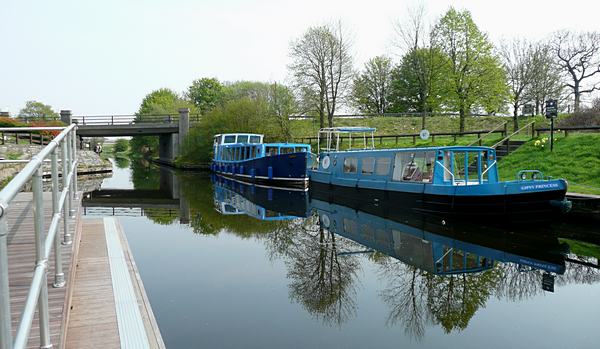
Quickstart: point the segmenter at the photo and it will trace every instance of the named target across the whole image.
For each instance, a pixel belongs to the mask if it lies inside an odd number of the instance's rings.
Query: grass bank
[[[501,160],[499,164],[499,173],[502,180],[513,180],[520,169],[536,169],[542,171],[544,175],[566,179],[569,183],[569,191],[574,192],[592,194],[600,194],[600,134],[571,134],[567,137],[558,136],[554,145],[554,152],[550,152],[549,140],[544,143],[539,139],[535,139],[526,143],[517,150]],[[536,146],[536,140],[540,141]]]

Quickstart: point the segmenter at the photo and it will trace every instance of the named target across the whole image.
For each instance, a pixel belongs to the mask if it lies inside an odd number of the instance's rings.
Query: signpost
[[[545,113],[547,118],[550,118],[551,122],[551,132],[550,145],[551,153],[553,150],[553,145],[554,123],[554,119],[557,115],[558,111],[557,101],[552,99],[548,100],[547,100],[545,105],[546,109],[546,113]]]

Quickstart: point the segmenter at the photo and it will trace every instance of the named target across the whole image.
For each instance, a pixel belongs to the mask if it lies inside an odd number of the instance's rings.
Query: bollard
[[[36,261],[35,266],[44,268],[44,275],[46,270],[47,260],[43,259],[44,253],[44,242],[45,238],[44,227],[44,207],[43,203],[42,170],[41,164],[32,178],[33,195],[34,205],[33,211],[34,217],[35,243],[36,255]],[[40,348],[51,348],[52,346],[50,339],[49,322],[48,291],[46,277],[44,277],[38,298],[38,309],[40,340]]]
[[[12,347],[11,309],[10,304],[9,279],[8,268],[7,243],[8,227],[5,209],[5,206],[2,211],[4,211],[0,217],[0,349],[8,349]]]
[[[68,222],[69,211],[70,205],[70,193],[68,193],[63,205],[63,240],[62,245],[70,245],[72,242],[72,236],[69,231]],[[63,139],[61,143],[62,174],[62,178],[63,190],[69,191],[67,180],[69,170],[67,144],[66,139]]]
[[[51,155],[51,166],[52,188],[52,207],[53,217],[60,212],[59,203],[59,192],[58,169],[58,158],[57,151],[55,148]],[[62,267],[62,256],[60,234],[56,233],[54,240],[55,262],[55,270],[53,287],[58,288],[65,286],[65,279]]]

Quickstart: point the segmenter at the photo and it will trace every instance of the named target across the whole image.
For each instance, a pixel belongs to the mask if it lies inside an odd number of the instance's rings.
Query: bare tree
[[[294,81],[294,86],[304,105],[304,110],[315,112],[319,115],[320,126],[324,127],[324,118],[326,112],[329,126],[333,127],[333,116],[349,90],[352,81],[353,73],[352,57],[350,53],[350,43],[345,34],[340,21],[335,25],[325,25],[309,28],[301,38],[292,42],[290,49],[290,55],[293,61],[288,67],[293,75]]]
[[[500,52],[502,59],[504,68],[506,72],[508,85],[510,90],[509,97],[510,102],[513,108],[513,116],[514,130],[518,130],[518,116],[519,108],[524,105],[529,101],[526,95],[527,90],[531,85],[533,81],[534,75],[533,59],[534,55],[534,46],[530,43],[521,39],[516,39],[508,43],[504,42],[501,46]]]
[[[535,103],[535,113],[539,115],[544,112],[544,101],[550,98],[562,98],[564,86],[560,79],[560,73],[556,66],[552,51],[549,45],[545,44],[537,44],[533,50],[532,63],[532,78],[531,83],[526,92],[527,98]]]
[[[583,94],[590,93],[596,90],[600,90],[600,82],[596,81],[590,82],[596,74],[600,73],[600,32],[591,32],[575,33],[568,31],[562,31],[555,33],[551,44],[551,48],[556,57],[556,63],[563,73],[566,81],[565,85],[570,88],[574,98],[574,112],[580,111],[581,97]]]

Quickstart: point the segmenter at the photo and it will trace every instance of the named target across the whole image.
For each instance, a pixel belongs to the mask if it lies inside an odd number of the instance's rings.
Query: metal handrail
[[[493,145],[492,148],[496,148],[497,146],[501,144],[505,141],[509,139],[516,134],[521,132],[524,129],[530,126],[535,123],[535,121],[531,121],[531,122],[525,125],[520,128]]]
[[[436,161],[436,163],[442,167],[445,171],[449,173],[452,179],[452,183],[454,186],[455,182],[455,178],[454,174],[441,163],[442,162]]]
[[[0,349],[21,349],[26,347],[36,309],[40,320],[40,348],[48,348],[52,346],[49,328],[48,292],[46,278],[50,253],[54,248],[55,266],[53,287],[64,287],[65,281],[62,265],[62,256],[61,245],[71,245],[72,236],[69,230],[69,219],[74,217],[75,210],[72,201],[77,188],[76,124],[65,127],[34,127],[20,128],[33,131],[54,130],[62,130],[62,132],[28,162],[24,167],[0,192]],[[12,339],[12,323],[10,303],[7,249],[8,222],[7,217],[7,209],[19,191],[31,178],[32,184],[36,259],[31,283],[19,321],[14,341]],[[42,165],[50,157],[51,166],[52,218],[48,231],[44,233],[44,206],[42,180],[43,172]],[[62,159],[62,192],[59,188],[58,156],[59,146]],[[62,217],[64,233],[62,242],[58,233]]]
[[[491,130],[485,134],[481,136],[476,140],[473,142],[468,144],[467,146],[471,146],[476,143],[478,143],[484,138],[498,130],[498,129],[502,127],[506,127],[506,126],[508,122],[505,122],[503,123]]]

